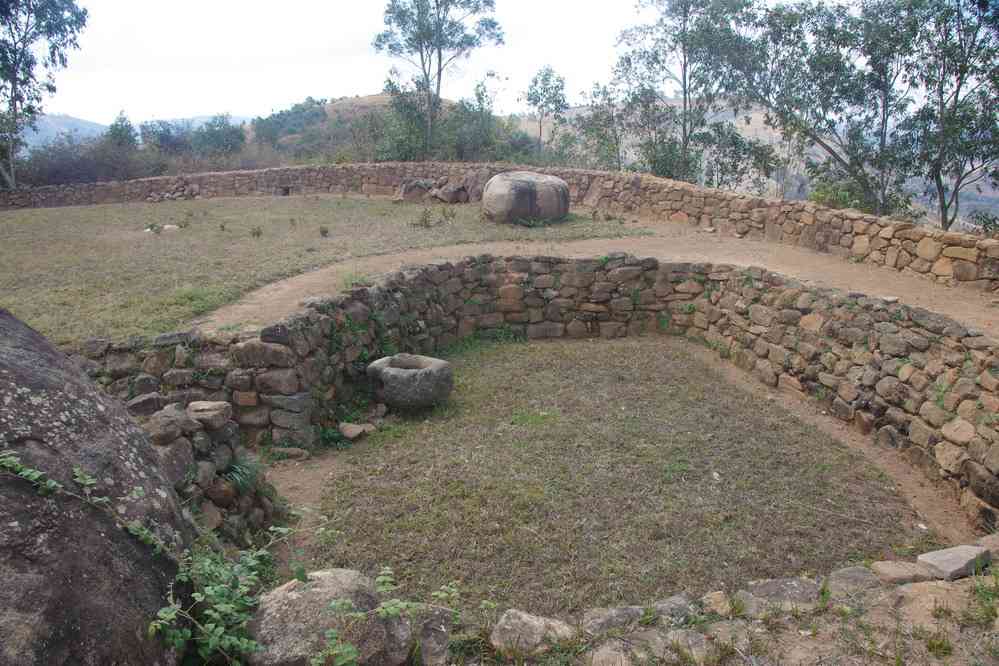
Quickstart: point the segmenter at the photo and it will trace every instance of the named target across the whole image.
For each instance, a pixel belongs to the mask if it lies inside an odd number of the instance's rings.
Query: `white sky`
[[[285,0],[280,3],[260,0],[80,0],[91,13],[77,51],[71,53],[69,67],[56,75],[57,92],[44,102],[46,113],[62,113],[106,124],[122,109],[135,122],[156,118],[177,118],[226,112],[241,116],[259,116],[287,107],[307,97],[328,98],[379,93],[393,61],[375,53],[370,43],[382,27],[385,0]],[[496,15],[506,34],[506,45],[479,50],[446,80],[443,96],[454,99],[470,96],[476,82],[490,69],[508,78],[497,100],[498,110],[505,113],[523,110],[518,99],[536,71],[548,63],[566,78],[570,102],[576,103],[594,81],[607,81],[617,54],[615,43],[621,30],[640,21],[634,0],[496,0]]]

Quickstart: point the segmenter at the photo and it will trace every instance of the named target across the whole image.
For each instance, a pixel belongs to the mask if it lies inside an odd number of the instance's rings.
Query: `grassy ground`
[[[116,338],[165,332],[267,283],[349,258],[419,248],[483,241],[516,240],[559,240],[636,235],[640,230],[613,222],[597,222],[577,217],[559,225],[538,229],[494,225],[479,221],[477,206],[452,207],[457,214],[453,222],[428,228],[413,225],[424,209],[422,205],[322,196],[275,198],[243,198],[146,204],[126,204],[0,212],[0,304],[60,344],[70,345],[91,336]],[[143,232],[150,224],[183,226],[182,230],[157,234]],[[439,218],[441,208],[434,208],[432,217]]]
[[[684,354],[685,343],[650,338],[614,341],[499,346],[474,349],[455,357],[457,382],[451,403],[428,417],[399,421],[349,451],[338,453],[323,509],[342,534],[309,547],[317,565],[345,566],[373,573],[386,565],[394,568],[409,598],[422,599],[445,583],[460,580],[468,610],[484,599],[538,613],[565,617],[592,605],[645,604],[683,590],[698,594],[758,578],[828,571],[845,563],[910,553],[929,538],[913,526],[914,515],[889,482],[837,442],[796,421],[779,406],[731,386],[708,367]]]

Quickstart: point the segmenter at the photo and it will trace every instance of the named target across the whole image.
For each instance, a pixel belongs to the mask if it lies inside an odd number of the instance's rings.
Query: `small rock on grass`
[[[870,570],[862,566],[853,566],[840,569],[831,573],[826,582],[826,587],[832,597],[836,598],[851,595],[868,590],[880,587],[881,582],[878,576]]]
[[[371,424],[356,424],[343,422],[339,424],[339,431],[348,441],[354,441],[365,435],[376,431],[376,427]]]
[[[728,593],[721,591],[717,591],[703,595],[700,600],[703,607],[706,612],[715,614],[724,617],[731,615],[732,611],[732,607]]]

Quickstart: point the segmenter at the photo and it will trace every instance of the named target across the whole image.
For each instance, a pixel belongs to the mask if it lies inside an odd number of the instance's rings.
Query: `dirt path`
[[[837,256],[820,254],[806,249],[701,233],[681,225],[644,225],[652,236],[615,239],[595,239],[565,242],[500,242],[465,244],[356,258],[271,284],[249,294],[236,303],[221,308],[193,323],[205,329],[232,328],[253,329],[276,321],[301,308],[301,302],[308,297],[329,295],[340,291],[347,276],[373,276],[398,270],[402,266],[444,260],[458,260],[467,256],[488,253],[498,255],[548,255],[572,257],[600,256],[612,252],[625,252],[639,256],[650,256],[669,261],[706,261],[747,266],[760,266],[818,285],[881,296],[895,296],[908,305],[919,306],[947,315],[999,338],[999,311],[987,306],[987,296],[973,290],[948,287],[872,265],[850,263]]]

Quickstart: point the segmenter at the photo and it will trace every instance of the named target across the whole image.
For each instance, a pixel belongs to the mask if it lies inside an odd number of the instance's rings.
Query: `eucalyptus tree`
[[[546,66],[535,74],[524,96],[525,101],[536,113],[538,120],[538,151],[543,149],[543,128],[545,120],[550,119],[557,125],[565,120],[565,115],[569,108],[565,90],[565,79],[561,76],[550,66]]]
[[[373,44],[376,51],[387,54],[412,66],[416,72],[413,82],[420,102],[420,111],[423,117],[423,155],[429,156],[433,148],[436,128],[441,111],[441,88],[449,69],[457,62],[470,56],[473,51],[485,45],[503,43],[503,31],[493,15],[495,11],[495,0],[388,0],[384,14],[385,29],[375,37]],[[400,90],[405,86],[394,86]]]
[[[675,130],[675,136],[656,148],[649,148],[657,160],[670,160],[659,165],[663,175],[696,183],[701,177],[702,138],[714,117],[723,107],[730,84],[730,73],[726,63],[737,59],[743,43],[741,31],[750,5],[744,0],[643,0],[639,5],[656,13],[654,22],[632,28],[623,33],[620,42],[629,49],[622,57],[617,68],[617,76],[631,92],[632,101],[638,105],[638,117],[648,120],[658,116]]]
[[[587,96],[587,103],[582,113],[572,120],[573,129],[580,135],[585,155],[597,168],[624,169],[625,154],[625,143],[628,119],[623,89],[616,81],[609,84],[595,83]]]
[[[753,34],[746,49],[729,63],[737,78],[733,93],[743,103],[762,107],[767,123],[789,138],[804,142],[817,158],[809,160],[809,174],[821,185],[845,191],[849,204],[881,215],[908,208],[909,198],[904,184],[916,171],[911,142],[902,131],[917,93],[916,76],[921,65],[918,51],[924,14],[918,0],[861,0],[858,6],[830,5],[806,1],[765,8],[754,17]]]
[[[68,53],[78,47],[78,35],[87,22],[87,10],[78,6],[74,0],[4,0],[0,5],[0,132],[0,145],[4,154],[0,164],[0,174],[8,188],[16,188],[15,159],[21,144],[21,134],[25,128],[32,126],[40,113],[43,94],[55,92],[53,73],[68,64]]]
[[[915,56],[921,62],[915,76],[922,90],[922,102],[910,121],[908,129],[917,154],[920,170],[936,203],[940,226],[948,230],[959,217],[961,192],[989,185],[999,188],[999,7],[984,0],[927,0],[924,13],[924,32]]]

